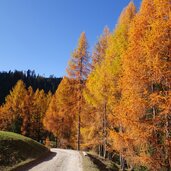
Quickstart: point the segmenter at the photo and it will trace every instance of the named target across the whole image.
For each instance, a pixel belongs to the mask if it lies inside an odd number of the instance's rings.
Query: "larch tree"
[[[33,101],[33,112],[31,120],[32,124],[31,131],[31,136],[38,141],[42,141],[42,137],[43,139],[46,135],[45,134],[45,130],[43,128],[43,119],[45,115],[46,111],[48,108],[50,102],[51,94],[52,93],[46,94],[45,94],[44,90],[40,90],[38,88],[34,94]]]
[[[104,60],[107,46],[108,46],[108,40],[110,35],[110,31],[108,27],[106,26],[104,29],[103,33],[100,37],[93,50],[92,57],[92,69],[96,67],[94,66],[101,64],[102,61]]]
[[[102,122],[104,131],[103,138],[103,156],[106,156],[106,150],[113,150],[113,148],[118,151],[118,148],[115,148],[115,146],[109,147],[112,149],[106,148],[107,144],[111,146],[110,142],[111,144],[113,138],[109,137],[109,130],[114,131],[117,124],[119,125],[120,115],[115,113],[116,111],[115,107],[116,107],[119,100],[120,94],[118,88],[118,81],[121,74],[121,58],[127,48],[128,40],[128,31],[132,20],[135,15],[136,11],[134,4],[131,2],[123,11],[120,16],[118,23],[113,33],[109,37],[108,35],[107,45],[103,51],[100,51],[103,59],[100,65],[96,66],[88,78],[86,85],[87,85],[88,93],[90,93],[86,95],[86,100],[93,104],[94,103],[97,107],[101,106],[101,110],[102,118],[104,118]],[[108,139],[108,143],[107,140],[105,140]],[[117,123],[116,122],[117,119]]]
[[[14,132],[20,133],[21,132],[22,118],[22,110],[24,99],[27,93],[24,82],[21,80],[19,80],[10,92],[10,93],[7,97],[6,96],[5,103],[2,108],[3,113],[5,116],[3,117],[8,119],[10,127],[8,130],[10,130]]]
[[[87,102],[93,105],[97,110],[98,115],[100,115],[100,121],[99,119],[97,123],[99,123],[95,126],[102,128],[99,131],[103,133],[100,133],[102,136],[98,138],[101,138],[99,146],[100,152],[101,155],[105,157],[106,157],[107,147],[107,114],[109,109],[108,108],[108,88],[109,88],[107,84],[107,77],[104,76],[106,75],[103,75],[104,68],[100,67],[102,66],[97,65],[95,69],[92,71],[87,80],[86,84],[86,88],[84,94],[84,96]]]
[[[160,170],[165,166],[169,171],[170,167],[169,160],[170,160],[169,137],[168,133],[170,129],[169,122],[169,112],[168,107],[170,87],[168,80],[170,79],[169,63],[170,53],[170,10],[171,4],[169,0],[151,0],[153,1],[143,0],[139,13],[138,13],[132,23],[129,33],[128,49],[123,58],[123,76],[121,80],[122,97],[120,110],[121,114],[125,120],[123,121],[124,127],[125,141],[124,145],[126,150],[124,155],[131,164],[135,166],[140,164],[152,170]]]
[[[42,124],[42,120],[48,107],[51,97],[51,93],[45,94],[43,90],[38,90],[34,93],[32,88],[31,86],[26,89],[23,81],[19,80],[14,87],[10,92],[10,94],[6,97],[6,101],[5,102],[1,107],[0,117],[0,121],[1,125],[0,126],[2,130],[10,131],[20,133],[24,135],[32,138],[38,141],[40,141],[41,137],[43,138],[45,131]]]
[[[90,59],[88,51],[88,45],[85,32],[83,32],[80,37],[79,39],[77,48],[75,49],[69,62],[69,64],[67,70],[68,77],[75,80],[73,85],[70,86],[75,86],[77,90],[77,95],[78,99],[75,105],[79,108],[78,109],[75,114],[77,115],[78,122],[77,123],[77,150],[80,150],[81,136],[81,131],[80,133],[81,127],[81,115],[83,110],[82,105],[84,103],[83,96],[83,90],[85,83],[85,81],[90,71]]]
[[[131,1],[126,8],[122,11],[115,29],[110,37],[108,41],[109,45],[106,51],[105,59],[102,64],[105,68],[105,72],[107,77],[108,87],[109,96],[108,100],[110,111],[108,122],[109,122],[110,134],[110,140],[112,149],[114,149],[120,153],[120,159],[121,169],[125,170],[124,169],[125,163],[123,152],[124,146],[121,145],[123,144],[118,142],[121,141],[123,137],[121,135],[123,131],[122,121],[122,117],[118,111],[118,107],[120,102],[121,96],[121,91],[119,87],[119,80],[122,76],[122,59],[128,47],[128,34],[130,27],[132,21],[136,14],[136,8],[133,2]],[[120,139],[117,143],[116,139]]]
[[[141,10],[136,16],[133,21],[129,32],[128,49],[123,58],[123,75],[120,81],[120,87],[122,91],[122,96],[120,104],[120,108],[119,112],[122,117],[122,123],[124,130],[122,134],[124,138],[122,143],[125,148],[124,155],[127,160],[134,167],[139,161],[143,165],[145,164],[142,162],[151,163],[150,158],[147,158],[146,154],[148,153],[148,148],[145,148],[148,146],[147,139],[148,135],[147,133],[150,125],[143,121],[143,117],[144,119],[146,114],[145,114],[147,103],[146,99],[141,97],[145,97],[144,90],[148,88],[146,74],[148,73],[146,69],[145,58],[144,60],[145,55],[142,53],[142,41],[144,37],[145,27],[146,29],[149,19],[154,11],[152,7],[149,3],[148,8],[148,16],[142,15]]]
[[[33,112],[33,97],[34,93],[32,87],[30,86],[27,91],[26,95],[23,100],[22,107],[22,116],[23,120],[21,129],[21,133],[25,136],[30,137],[30,130],[32,125],[31,124],[31,119]]]
[[[84,108],[84,113],[82,116],[82,142],[83,140],[82,146],[84,150],[90,150],[90,149],[96,152],[100,155],[102,155],[102,145],[101,147],[102,141],[102,136],[103,132],[102,131],[102,120],[99,110],[95,107],[88,103],[85,103]]]
[[[74,113],[76,111],[75,107],[75,103],[76,99],[73,98],[76,91],[75,91],[74,87],[70,86],[73,84],[71,80],[66,77],[64,77],[61,82],[58,88],[53,96],[45,116],[43,122],[46,129],[54,134],[58,141],[57,143],[58,147],[65,148],[70,147],[75,148],[76,129],[75,127],[76,121],[76,117]]]
[[[91,134],[95,136],[93,136],[96,146],[98,141],[99,145],[99,154],[105,157],[106,157],[107,145],[107,101],[108,97],[107,90],[107,80],[105,75],[103,74],[105,69],[102,65],[103,61],[105,57],[106,51],[108,44],[108,40],[110,36],[110,33],[108,28],[106,26],[103,33],[100,37],[97,43],[93,52],[92,59],[92,70],[86,81],[86,86],[84,90],[84,97],[88,103],[92,105],[94,107],[89,107],[93,109],[94,113],[94,117],[90,117],[92,118],[92,122],[96,120],[98,120],[94,126],[91,126]],[[90,111],[89,110],[89,115],[91,115]],[[85,131],[86,134],[89,131]],[[89,126],[91,125],[86,125]]]
[[[171,33],[170,35],[171,27],[170,23],[171,0],[163,0],[161,1],[157,0],[152,1],[153,12],[154,12],[150,19],[147,27],[151,29],[146,29],[144,38],[144,42],[142,42],[143,49],[142,50],[145,55],[145,61],[147,66],[148,74],[148,83],[150,88],[148,90],[149,110],[150,108],[153,117],[152,122],[155,129],[151,137],[156,140],[153,145],[153,147],[155,150],[152,157],[153,161],[156,157],[160,158],[160,167],[169,170],[171,169],[171,149],[170,151],[171,145],[169,142],[171,139],[170,135],[171,129],[171,124],[170,119],[171,117],[169,109],[168,111],[168,106],[171,83],[171,72],[169,69],[170,65],[171,53]],[[143,6],[148,5],[145,0]]]
[[[7,116],[7,114],[4,110],[3,106],[1,106],[0,109],[0,130],[5,131],[11,130],[10,129],[11,120],[10,116]]]

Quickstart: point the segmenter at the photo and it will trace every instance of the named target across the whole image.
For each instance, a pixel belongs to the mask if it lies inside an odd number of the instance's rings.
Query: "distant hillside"
[[[62,79],[63,78],[58,78],[51,76],[48,78],[46,78],[42,76],[36,75],[34,71],[29,70],[24,72],[22,71],[17,71],[17,70],[13,72],[9,71],[10,72],[0,72],[0,104],[4,103],[5,99],[5,98],[9,93],[9,92],[19,79],[23,80],[26,86],[27,87],[32,86],[33,90],[35,91],[37,88],[42,89],[47,93],[49,91],[51,91],[53,93],[55,92],[58,86]]]

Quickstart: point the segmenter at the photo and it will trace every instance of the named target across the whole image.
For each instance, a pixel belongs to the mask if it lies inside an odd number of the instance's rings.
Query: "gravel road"
[[[54,148],[50,150],[53,154],[53,156],[49,158],[50,157],[45,158],[42,162],[31,168],[27,168],[28,171],[82,171],[82,158],[78,151],[71,150],[67,150]]]

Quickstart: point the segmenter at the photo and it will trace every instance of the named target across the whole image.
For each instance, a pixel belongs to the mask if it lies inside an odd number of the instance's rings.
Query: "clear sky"
[[[122,10],[129,2],[129,0],[0,0],[0,71],[19,70],[29,70],[27,69],[35,70],[37,75],[38,74],[46,76],[53,75],[58,77],[65,75],[66,66],[73,50],[75,49],[79,37],[82,31],[86,32],[87,37],[90,49],[91,50],[106,25],[110,28],[111,32],[114,28],[118,18]],[[139,8],[141,0],[134,0],[135,5]]]

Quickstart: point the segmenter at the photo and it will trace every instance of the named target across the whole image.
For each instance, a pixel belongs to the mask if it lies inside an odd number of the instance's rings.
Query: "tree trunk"
[[[171,164],[169,160],[170,160],[171,150],[170,152],[169,143],[169,120],[167,112],[165,115],[165,159],[167,167],[167,171],[170,171],[171,169]],[[168,96],[168,92],[166,92],[166,96]]]
[[[100,157],[100,149],[101,151],[100,147],[100,143],[98,146],[98,154]]]
[[[154,106],[152,108],[153,119],[155,119],[156,115],[156,110]],[[154,93],[154,84],[152,84],[151,87],[152,93]]]
[[[125,171],[126,167],[125,169],[125,161],[124,157],[120,154],[120,160],[121,170],[124,171]]]
[[[55,146],[57,149],[58,144],[58,140],[56,135],[55,140]]]
[[[169,140],[170,136],[169,131],[170,133],[169,128],[170,122],[169,118],[169,114],[166,113],[165,116],[165,134],[166,138],[165,143],[166,141],[165,148],[165,158],[167,166],[167,171],[170,171],[171,169],[171,153],[169,145]],[[170,88],[170,82],[169,84],[168,80],[166,80],[166,85],[168,85],[170,91],[171,86]],[[167,90],[166,92],[166,96],[167,96],[169,95]]]
[[[79,107],[78,116],[78,121],[77,136],[77,150],[80,151],[80,141],[81,135],[80,137],[81,132],[80,134],[81,124],[81,119],[82,105],[82,96],[83,82],[83,74],[82,76],[83,72],[83,58],[81,58],[79,66],[80,66],[79,77],[79,88],[78,92],[79,94],[78,109]]]
[[[104,107],[103,122],[103,157],[106,158],[107,150],[107,121],[106,108],[106,104],[105,102]]]
[[[77,149],[79,152],[80,148],[80,112],[78,115],[78,123],[77,136]]]
[[[124,151],[121,151],[120,154],[120,162],[121,170],[124,171],[125,171],[125,162],[126,162],[124,158],[122,152]],[[119,132],[122,133],[123,133],[123,129],[121,123],[119,127]]]
[[[99,147],[99,156],[103,156],[103,145],[100,144]]]

